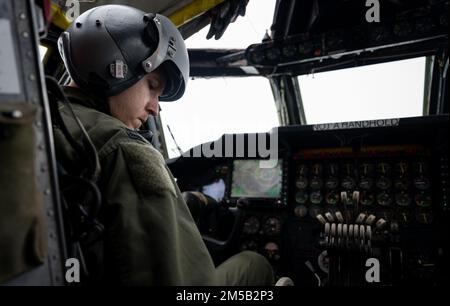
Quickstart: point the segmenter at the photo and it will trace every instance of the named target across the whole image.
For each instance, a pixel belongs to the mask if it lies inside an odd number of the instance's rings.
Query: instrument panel
[[[251,250],[264,255],[272,265],[277,277],[290,276],[298,286],[368,286],[363,273],[367,259],[376,258],[383,268],[381,272],[382,286],[409,284],[429,285],[447,283],[450,258],[448,187],[448,118],[441,118],[432,123],[429,118],[399,119],[400,125],[386,128],[348,129],[330,131],[308,127],[291,127],[279,130],[279,161],[274,169],[260,169],[257,158],[226,158],[190,160],[173,168],[181,189],[201,191],[216,199],[224,208],[237,207],[244,215],[230,253]],[[189,172],[189,166],[200,174],[183,181],[183,170]]]
[[[433,215],[432,211],[433,193],[430,153],[422,146],[392,146],[388,147],[364,147],[364,152],[352,153],[348,150],[344,153],[342,149],[330,150],[321,154],[320,160],[314,155],[314,151],[302,150],[295,155],[293,163],[296,170],[293,181],[291,203],[295,203],[294,212],[300,219],[308,215],[314,218],[324,213],[325,220],[332,222],[336,219],[335,213],[342,215],[338,219],[349,221],[357,216],[351,216],[359,212],[367,214],[373,213],[390,220],[396,220],[405,224],[417,222],[427,224],[432,222]],[[327,219],[325,211],[329,212],[334,216]]]

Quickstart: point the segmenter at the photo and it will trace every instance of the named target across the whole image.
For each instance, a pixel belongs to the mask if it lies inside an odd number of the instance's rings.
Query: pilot
[[[246,251],[233,256],[216,268],[187,206],[162,156],[139,131],[149,116],[157,116],[159,108],[159,101],[175,101],[183,96],[189,76],[189,63],[187,51],[181,34],[168,18],[158,14],[148,14],[132,7],[120,5],[107,5],[94,8],[80,15],[58,39],[59,51],[72,80],[64,89],[71,105],[59,103],[60,114],[71,135],[81,144],[85,143],[79,120],[97,150],[100,169],[97,184],[102,196],[102,204],[98,218],[105,227],[100,244],[96,243],[91,250],[86,250],[88,265],[93,266],[96,281],[130,285],[273,285],[274,279],[272,268],[266,259],[257,253]],[[55,141],[58,160],[68,172],[81,170],[80,157],[70,144],[64,132],[55,128]]]

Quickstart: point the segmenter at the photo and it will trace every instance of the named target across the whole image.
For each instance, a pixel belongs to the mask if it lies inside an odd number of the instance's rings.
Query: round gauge
[[[400,192],[395,195],[395,198],[397,205],[402,206],[408,206],[411,204],[412,200],[412,198],[408,193],[404,192]]]
[[[339,203],[340,197],[339,193],[335,191],[330,191],[332,192],[328,192],[325,198],[326,203],[330,205],[337,205],[335,204]]]
[[[359,182],[359,187],[364,190],[368,190],[372,188],[373,184],[373,179],[369,177],[361,177],[360,181]]]
[[[392,203],[393,199],[392,199],[391,195],[386,192],[381,192],[381,193],[377,195],[377,203],[382,206],[388,206]]]
[[[249,216],[244,222],[243,232],[246,234],[256,234],[258,231],[260,227],[260,223],[258,218],[254,216]]]
[[[368,176],[373,172],[373,168],[374,168],[372,164],[366,163],[364,163],[360,165],[359,170],[362,176]]]
[[[355,179],[349,176],[348,176],[344,178],[341,183],[342,188],[346,190],[351,190],[355,187],[356,183],[355,184]]]
[[[306,216],[308,212],[308,210],[306,206],[302,205],[297,205],[294,209],[294,213],[297,217],[302,218]]]
[[[257,251],[258,247],[258,245],[256,241],[252,240],[247,240],[243,242],[242,242],[239,248],[240,248],[241,251],[249,250],[252,251]]]
[[[375,200],[374,195],[370,193],[366,192],[363,192],[361,195],[360,199],[360,203],[365,206],[370,206],[374,204]]]
[[[430,185],[431,185],[429,179],[423,176],[419,176],[414,179],[414,187],[419,190],[425,190],[429,189]]]
[[[422,192],[423,193],[416,194],[414,198],[416,205],[422,207],[430,207],[432,203],[432,199],[430,194]]]
[[[323,167],[322,166],[321,164],[314,164],[312,167],[312,172],[315,176],[319,176],[322,172]]]
[[[407,173],[408,167],[407,163],[403,162],[400,162],[395,164],[395,172],[401,175],[403,175]]]
[[[306,177],[302,176],[301,176],[297,178],[296,183],[296,187],[299,189],[303,189],[307,188],[308,184],[308,179]]]
[[[281,222],[279,218],[275,217],[271,217],[267,218],[264,224],[264,232],[266,235],[270,235],[270,236],[279,234],[281,230]]]
[[[328,173],[329,175],[335,177],[333,176],[338,176],[339,168],[338,164],[329,164],[328,167]]]
[[[328,189],[336,189],[339,185],[339,180],[335,177],[330,177],[326,180],[325,184],[325,187]]]
[[[408,224],[413,220],[414,216],[414,215],[411,209],[405,208],[403,208],[398,214],[397,220],[398,219],[401,225],[402,224]]]
[[[303,191],[300,191],[296,193],[295,197],[295,201],[300,204],[304,204],[306,203],[308,198],[308,194],[307,193]]]
[[[309,213],[312,218],[316,218],[317,215],[321,214],[321,208],[317,206],[313,206],[309,209]]]
[[[401,177],[396,179],[395,178],[394,184],[395,188],[399,190],[407,190],[409,188],[410,182],[407,178]]]
[[[298,174],[301,176],[306,176],[308,173],[308,166],[306,165],[300,165],[298,168]]]
[[[417,222],[421,223],[422,224],[430,224],[432,223],[434,218],[433,219],[433,215],[431,212],[421,211],[416,213],[416,218]]]
[[[434,218],[433,219],[433,214],[430,212],[418,212],[416,215],[416,219],[418,223],[425,224],[430,224],[432,223]]]
[[[329,258],[327,250],[324,250],[323,252],[319,254],[318,259],[318,265],[323,272],[327,274],[329,273]]]
[[[315,191],[310,194],[310,200],[312,204],[320,204],[322,202],[323,198],[323,197],[320,191]]]
[[[266,257],[270,260],[275,260],[275,261],[279,260],[280,256],[280,250],[278,244],[277,244],[273,242],[268,242],[264,247],[264,253]]]
[[[353,164],[349,164],[349,163],[344,165],[343,170],[346,175],[351,177],[352,176],[355,174],[354,171],[355,173],[354,169]]]
[[[316,189],[321,189],[322,185],[323,185],[323,181],[318,177],[315,177],[311,179],[310,183],[310,187],[313,189],[318,190]]]
[[[418,174],[422,174],[427,173],[428,169],[428,165],[423,162],[416,162],[415,164],[414,162],[413,169],[414,173]]]
[[[391,170],[391,168],[389,164],[387,163],[382,162],[382,163],[377,164],[377,169],[378,173],[380,173],[384,175],[389,174]]]
[[[380,189],[384,190],[389,189],[392,185],[392,180],[384,176],[383,176],[379,178],[378,178],[376,182],[376,186]]]

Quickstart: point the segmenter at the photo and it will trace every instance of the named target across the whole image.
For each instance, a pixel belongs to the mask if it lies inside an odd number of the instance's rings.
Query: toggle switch
[[[333,223],[331,225],[331,236],[335,237],[336,235],[336,229],[337,231],[336,226],[336,225],[337,224]]]
[[[342,213],[340,211],[336,211],[335,214],[335,215],[337,219],[340,223],[344,223],[344,219]]]
[[[376,218],[376,216],[372,214],[371,215],[370,214],[368,218],[367,218],[365,223],[368,225],[372,225]]]
[[[348,230],[348,236],[350,240],[353,236],[353,231],[354,225],[352,224],[350,224]]]
[[[349,204],[348,203],[348,198],[347,193],[346,191],[342,191],[341,194],[341,202],[345,205]]]
[[[324,231],[325,235],[328,235],[326,236],[330,235],[330,223],[327,222],[325,225]]]
[[[360,192],[358,191],[354,191],[352,195],[352,199],[354,204],[357,205],[359,204],[360,196]]]
[[[360,213],[356,219],[355,223],[359,224],[363,224],[363,223],[367,216],[365,213]]]
[[[331,223],[335,222],[335,221],[332,214],[330,212],[326,212],[328,213],[325,213],[325,216],[327,220]]]
[[[376,229],[380,229],[379,230],[383,229],[387,222],[387,221],[382,218],[380,218],[376,223],[375,225]]]
[[[324,226],[327,222],[326,219],[320,214],[319,213],[316,217],[320,223],[322,223]]]

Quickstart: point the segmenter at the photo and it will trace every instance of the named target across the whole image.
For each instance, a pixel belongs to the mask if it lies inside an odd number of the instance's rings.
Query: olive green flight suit
[[[201,236],[173,178],[161,154],[147,141],[136,132],[129,129],[119,120],[100,111],[102,102],[84,93],[80,89],[67,87],[65,91],[77,116],[82,123],[97,149],[101,166],[99,186],[102,194],[102,208],[100,217],[105,227],[103,247],[104,274],[101,280],[127,285],[273,285],[273,273],[270,265],[264,257],[253,252],[243,252],[234,256],[215,269],[215,267]],[[61,132],[55,128],[55,140],[57,159],[68,171],[79,169],[74,152]],[[66,105],[59,104],[60,112],[68,129],[77,141],[83,139],[80,131]]]

